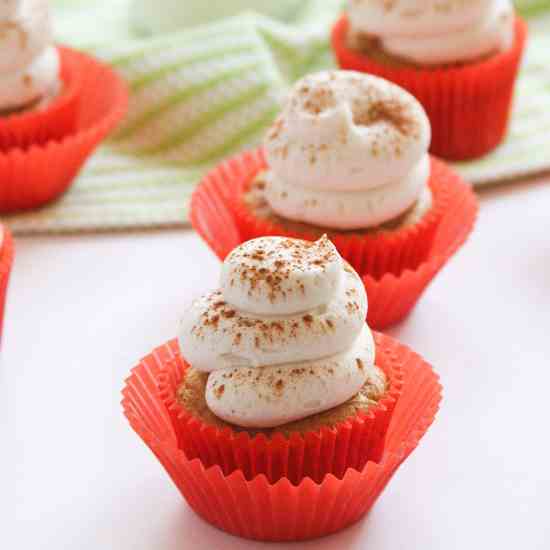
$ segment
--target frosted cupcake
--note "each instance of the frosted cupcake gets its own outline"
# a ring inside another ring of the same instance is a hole
[[[26,147],[32,144],[40,144],[50,139],[58,139],[74,130],[77,116],[77,96],[78,80],[69,67],[63,66],[60,52],[53,43],[52,26],[49,5],[46,0],[5,0],[0,5],[0,93],[0,148],[7,150],[13,147]]]
[[[379,78],[352,72],[336,71],[310,75],[295,85],[281,114],[267,135],[264,144],[268,167],[243,184],[234,204],[237,221],[243,240],[271,234],[314,240],[327,232],[340,251],[359,273],[381,278],[387,271],[398,275],[405,269],[415,269],[427,256],[444,206],[442,197],[435,194],[430,158],[428,154],[431,132],[425,112],[413,96],[395,85]]]
[[[436,415],[442,392],[433,370],[414,352],[390,338],[370,331],[364,321],[368,302],[360,279],[325,237],[314,243],[278,237],[267,237],[245,243],[230,253],[223,265],[219,289],[198,299],[185,314],[179,339],[168,342],[143,359],[125,382],[123,407],[130,424],[157,457],[192,509],[209,523],[238,536],[269,541],[296,541],[328,535],[356,522],[368,512],[400,464],[412,452]]]
[[[125,84],[112,69],[85,54],[54,44],[50,10],[47,0],[0,0],[0,181],[0,214],[39,207],[55,199],[71,185],[86,159],[98,144],[114,127],[126,113],[128,94]]]
[[[325,236],[315,243],[278,237],[265,237],[245,243],[230,254],[222,266],[221,288],[196,301],[183,319],[180,346],[183,358],[188,365],[175,395],[169,395],[167,404],[178,427],[179,442],[188,457],[197,456],[207,465],[212,464],[212,453],[203,453],[201,449],[223,448],[227,443],[223,432],[228,429],[248,458],[241,460],[233,453],[229,463],[223,462],[227,470],[240,469],[249,478],[263,466],[250,460],[260,441],[265,443],[264,453],[277,457],[277,469],[265,472],[273,482],[283,475],[297,482],[306,475],[319,482],[329,473],[340,475],[349,467],[360,468],[369,460],[378,460],[383,450],[385,433],[400,389],[400,374],[396,371],[385,372],[375,366],[375,347],[372,334],[366,323],[367,299],[363,284],[355,271],[344,262],[331,242]],[[339,438],[340,429],[347,433],[351,429],[357,446],[353,453]],[[326,437],[337,440],[328,457],[318,442]]]
[[[384,77],[407,89],[421,101],[429,116],[433,131],[432,152],[445,158],[459,160],[481,156],[497,146],[505,136],[518,69],[526,38],[526,26],[515,14],[511,0],[426,1],[412,0],[355,0],[348,3],[347,13],[333,28],[333,46],[341,68],[361,71]]]

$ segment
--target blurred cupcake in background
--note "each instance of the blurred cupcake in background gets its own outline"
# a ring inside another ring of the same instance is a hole
[[[335,71],[307,76],[296,84],[281,114],[264,141],[268,168],[259,172],[253,180],[246,183],[235,203],[238,225],[244,240],[267,234],[282,234],[313,240],[328,232],[338,248],[359,273],[368,273],[378,278],[388,271],[398,274],[405,268],[414,269],[426,256],[431,246],[444,205],[430,188],[431,168],[428,151],[431,134],[429,122],[422,107],[409,93],[382,79],[353,72]]]
[[[56,198],[70,186],[88,156],[124,116],[127,107],[128,95],[125,84],[110,68],[85,54],[54,44],[49,3],[45,0],[3,0],[0,4],[0,180],[0,212],[5,213],[39,207]]]
[[[78,111],[79,81],[78,77],[65,61],[62,54],[53,43],[52,25],[48,0],[6,0],[0,4],[0,148],[5,151],[15,147],[25,148],[33,144],[41,144],[51,139],[59,139],[75,129]]]
[[[0,341],[1,339],[3,326],[4,312],[6,301],[9,279],[13,263],[14,253],[13,241],[10,233],[6,227],[0,224]]]
[[[250,167],[227,177],[225,167],[207,177],[192,201],[191,219],[194,225],[216,251],[222,230],[214,227],[212,203],[217,192],[215,179],[220,178],[218,199],[227,206],[240,242],[266,235],[278,235],[314,241],[326,233],[342,255],[363,278],[375,306],[369,320],[376,329],[401,319],[434,273],[410,285],[410,273],[418,272],[436,255],[449,257],[455,244],[436,245],[441,226],[457,215],[463,216],[462,225],[469,233],[473,220],[471,212],[466,215],[457,213],[456,191],[465,192],[475,202],[465,184],[445,165],[429,156],[430,124],[422,107],[414,97],[394,84],[377,77],[356,72],[333,71],[307,76],[295,85],[280,115],[268,133],[264,143],[265,158],[250,162]],[[408,305],[405,309],[391,311],[395,302]],[[382,291],[379,282],[389,277],[386,289]]]
[[[220,288],[195,301],[183,318],[179,345],[171,342],[142,361],[127,381],[123,404],[130,423],[158,457],[192,508],[209,522],[236,535],[265,540],[299,540],[325,535],[339,530],[362,517],[372,505],[400,463],[408,456],[433,420],[440,400],[440,387],[431,368],[414,353],[389,338],[373,334],[365,321],[368,303],[362,281],[325,236],[315,243],[280,237],[266,237],[247,242],[233,251],[223,263]]]
[[[462,160],[478,157],[489,152],[502,141],[506,133],[518,70],[526,39],[526,25],[515,13],[511,0],[427,0],[353,0],[348,3],[347,13],[334,25],[332,36],[333,47],[341,68],[360,71],[383,77],[405,88],[418,98],[425,108],[431,121],[433,136],[431,152],[448,160]]]

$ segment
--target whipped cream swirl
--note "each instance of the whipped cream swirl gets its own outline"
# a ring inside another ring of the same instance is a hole
[[[266,175],[266,199],[275,212],[285,218],[329,228],[345,230],[374,227],[398,217],[412,206],[426,187],[430,168],[428,150],[431,138],[431,129],[427,116],[419,102],[405,90],[380,78],[355,72],[333,71],[310,75],[296,84],[285,107],[264,142],[270,171]]]
[[[14,110],[28,106],[57,91],[59,84],[59,68],[60,64],[58,51],[53,44],[52,27],[48,3],[46,0],[1,0],[0,5],[0,111]]]
[[[379,39],[381,47],[388,53],[424,65],[433,65],[471,61],[489,54],[507,50],[512,46],[514,38],[514,8],[511,0],[350,0],[348,10],[352,32],[368,35]]]
[[[331,242],[325,237],[315,243],[277,237],[265,237],[248,242],[235,249],[224,262],[220,289],[197,300],[186,314],[182,323],[181,348],[186,361],[195,369],[209,373],[206,392],[207,406],[220,418],[241,427],[262,428],[275,427],[325,411],[345,402],[357,394],[370,377],[374,383],[382,383],[374,362],[375,351],[373,337],[365,322],[367,311],[367,299],[363,284],[355,271],[344,262]]]

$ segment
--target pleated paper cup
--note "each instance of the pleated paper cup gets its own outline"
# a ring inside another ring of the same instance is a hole
[[[53,200],[66,191],[77,175],[86,159],[124,116],[128,102],[128,92],[125,84],[110,67],[85,54],[66,48],[61,48],[65,62],[71,66],[80,81],[79,106],[75,130],[60,140],[50,140],[41,145],[31,145],[25,149],[14,148],[0,153],[0,213],[5,213],[39,207]]]
[[[206,465],[198,458],[189,458],[179,445],[177,431],[159,389],[167,367],[179,359],[180,351],[175,340],[159,348],[140,362],[127,380],[123,393],[123,409],[132,427],[157,457],[192,509],[207,522],[234,535],[246,538],[268,541],[296,541],[324,536],[338,531],[360,520],[370,509],[399,466],[415,448],[435,418],[441,398],[441,387],[431,367],[411,350],[386,336],[375,334],[380,365],[387,369],[390,364],[398,365],[404,376],[402,391],[392,416],[381,458],[378,462],[368,461],[359,469],[349,467],[340,478],[328,473],[319,483],[307,476],[296,483],[284,476],[273,484],[263,472],[248,480],[243,471],[237,469],[226,475],[221,464]]]
[[[343,234],[327,232],[342,256],[350,263],[363,279],[369,299],[368,324],[379,331],[400,321],[408,314],[432,279],[466,240],[473,228],[477,215],[477,199],[470,188],[449,166],[432,157],[430,184],[434,199],[434,205],[423,222],[414,227],[378,235]],[[250,239],[268,235],[273,235],[315,240],[317,235],[288,231],[284,226],[255,217],[243,204],[242,195],[255,176],[267,167],[262,149],[243,154],[221,164],[206,176],[193,194],[189,216],[193,227],[222,261],[237,246]]]
[[[378,403],[334,426],[304,433],[294,433],[287,436],[280,433],[267,436],[263,434],[252,436],[245,432],[227,428],[223,430],[205,423],[184,408],[177,400],[177,391],[184,378],[188,365],[179,354],[172,362],[167,362],[164,373],[159,377],[160,382],[159,391],[165,407],[170,413],[178,440],[178,445],[189,459],[199,458],[205,467],[218,465],[226,476],[239,469],[247,480],[251,480],[258,475],[265,475],[270,483],[275,483],[282,478],[286,478],[296,485],[306,476],[320,484],[328,473],[341,478],[349,468],[362,469],[368,460],[379,461],[382,455],[388,426],[402,390],[403,374],[399,364],[389,361],[382,366],[389,383],[389,389]]]
[[[3,235],[2,242],[0,245],[0,341],[1,341],[3,325],[5,304],[7,295],[8,285],[12,267],[14,256],[14,247],[12,237],[8,229],[0,224],[0,236]]]
[[[75,131],[77,126],[79,106],[82,93],[82,77],[75,59],[66,48],[58,48],[60,59],[60,70],[61,90],[44,108],[40,107],[7,116],[0,117],[0,151],[6,152],[15,148],[25,149],[32,145],[41,145],[51,140],[59,140]]]
[[[372,74],[386,79],[404,88],[416,97],[425,108],[432,126],[432,138],[431,153],[449,160],[465,160],[479,157],[491,151],[503,141],[507,131],[515,86],[527,36],[527,24],[521,19],[516,17],[514,46],[508,50],[481,61],[442,68],[403,68],[387,65],[371,58],[366,54],[350,49],[347,44],[349,22],[345,14],[332,28],[332,47],[341,68]]]
[[[376,280],[388,273],[398,276],[406,269],[416,269],[428,256],[440,222],[448,206],[449,189],[437,161],[432,158],[429,184],[433,197],[433,206],[418,222],[413,225],[389,231],[366,234],[352,231],[336,232],[326,229],[314,231],[302,231],[290,230],[283,224],[257,216],[242,200],[254,178],[242,179],[231,199],[231,207],[242,241],[246,241],[267,235],[276,235],[314,241],[326,234],[340,252],[359,274],[367,273]]]

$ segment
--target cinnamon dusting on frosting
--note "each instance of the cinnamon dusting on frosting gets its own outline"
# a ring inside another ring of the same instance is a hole
[[[366,126],[381,122],[386,122],[392,124],[403,136],[410,136],[414,132],[417,125],[415,120],[411,117],[403,103],[393,99],[383,101],[377,101],[371,104],[368,109],[362,112],[358,113],[354,116],[354,122],[361,126]]]
[[[286,239],[280,243],[280,249],[266,251],[262,246],[262,242],[255,243],[253,248],[247,247],[233,251],[231,259],[236,262],[242,261],[240,266],[234,270],[241,282],[247,284],[249,296],[257,292],[267,291],[268,299],[273,303],[279,299],[287,297],[290,292],[306,292],[302,283],[295,287],[288,287],[288,283],[292,274],[297,271],[306,272],[313,266],[323,269],[324,266],[335,259],[334,251],[327,238],[323,237],[316,245],[321,249],[321,256],[308,253],[313,244],[305,241]],[[265,260],[269,260],[268,265]]]
[[[180,345],[186,361],[195,369],[209,374],[206,389],[206,400],[211,411],[223,419],[242,426],[271,427],[327,410],[347,400],[358,392],[369,378],[374,375],[374,345],[371,333],[365,323],[368,305],[362,282],[356,272],[342,260],[333,244],[325,236],[315,243],[271,236],[244,243],[227,257],[222,268],[221,288],[197,300],[183,320]],[[228,283],[235,280],[234,290]]]

